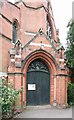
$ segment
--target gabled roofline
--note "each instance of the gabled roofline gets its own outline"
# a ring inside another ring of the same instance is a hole
[[[38,37],[39,33],[37,33],[27,44],[22,47],[22,49],[26,49],[24,48],[28,47],[29,44]]]
[[[48,10],[43,4],[37,7],[33,7],[28,5],[24,2],[21,0],[20,0],[17,2],[14,3],[17,4],[21,2],[23,3],[25,7],[36,10],[43,8],[44,8],[44,9],[48,14],[52,15],[49,13],[48,12]],[[53,20],[55,18],[52,17],[53,16],[51,16]]]
[[[56,33],[56,29],[55,22],[53,17],[53,13],[51,14],[48,7],[45,7],[42,3],[42,5],[35,7],[31,7],[33,6],[28,5],[24,2],[21,0],[19,0],[19,1],[14,4],[17,4],[21,2],[22,2],[25,7],[30,9],[37,10],[41,9],[42,7],[44,9],[48,16],[49,20],[48,23],[50,21],[52,28],[54,31],[55,32],[52,32],[54,37],[55,37],[54,40],[57,44],[56,35],[55,36]],[[51,18],[51,19],[50,20],[50,18]],[[52,24],[53,24],[53,25],[52,26]]]
[[[44,35],[44,36],[48,41],[54,50],[57,52],[57,50],[51,41],[51,39],[42,31],[38,31],[36,35],[25,45],[21,48],[24,49],[27,47],[28,47],[28,45],[40,35]]]
[[[41,5],[37,7],[34,7],[30,6],[23,2],[24,6],[28,8],[30,8],[36,10],[43,8],[44,8],[44,5]]]
[[[55,49],[59,50],[62,49],[60,50],[65,50],[65,49],[61,42],[60,42],[57,48]]]
[[[9,0],[8,3],[18,8],[19,9],[21,8],[19,7],[14,3],[11,3]]]
[[[43,8],[44,8],[44,5],[43,4],[39,6],[35,7],[30,6],[26,4],[26,3],[21,0],[20,0],[17,2],[14,3],[17,4],[21,2],[23,3],[25,7],[36,10]]]

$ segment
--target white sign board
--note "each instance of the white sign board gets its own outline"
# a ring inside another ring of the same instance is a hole
[[[36,84],[28,84],[28,90],[36,90]]]

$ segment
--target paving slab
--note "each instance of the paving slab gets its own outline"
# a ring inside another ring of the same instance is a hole
[[[72,118],[72,107],[70,108],[64,108],[66,109],[52,107],[49,105],[45,106],[29,106],[25,109],[27,110],[25,110],[21,113],[15,116],[15,118]]]

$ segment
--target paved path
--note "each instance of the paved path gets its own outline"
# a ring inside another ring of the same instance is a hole
[[[15,117],[18,118],[72,118],[72,108],[63,109],[59,108],[55,108],[48,106],[40,106],[42,107],[38,106],[36,107],[27,107],[27,109],[23,112]]]

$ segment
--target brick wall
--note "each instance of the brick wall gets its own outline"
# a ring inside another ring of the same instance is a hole
[[[0,30],[1,38],[0,36],[1,41],[0,42],[1,42],[0,46],[2,51],[2,55],[0,55],[1,56],[0,59],[2,58],[2,67],[2,71],[1,71],[1,67],[0,70],[1,72],[8,72],[8,76],[9,80],[13,82],[15,88],[21,88],[22,85],[24,89],[24,90],[22,94],[20,96],[20,101],[19,99],[20,105],[26,105],[26,83],[27,69],[30,63],[34,60],[38,58],[42,59],[47,65],[49,69],[50,73],[50,104],[54,105],[54,103],[58,105],[66,105],[67,93],[67,89],[66,87],[68,79],[68,70],[65,66],[64,57],[64,49],[62,45],[58,42],[58,37],[56,33],[56,28],[54,22],[53,13],[52,15],[52,10],[49,3],[49,8],[47,2],[42,2],[42,0],[39,2],[35,1],[33,4],[30,0],[30,2],[25,1],[24,3],[22,2],[17,2],[15,5],[11,3],[6,1],[3,3],[1,16],[0,19],[0,24],[2,25],[2,29]],[[17,36],[17,40],[16,44],[13,44],[12,41],[12,25],[14,20],[17,20],[18,24]],[[47,28],[47,15],[48,17],[48,21],[51,28],[51,39],[49,36],[48,37],[46,32]],[[14,52],[13,56],[10,51],[10,50],[14,51]],[[61,56],[62,54],[62,58]]]

